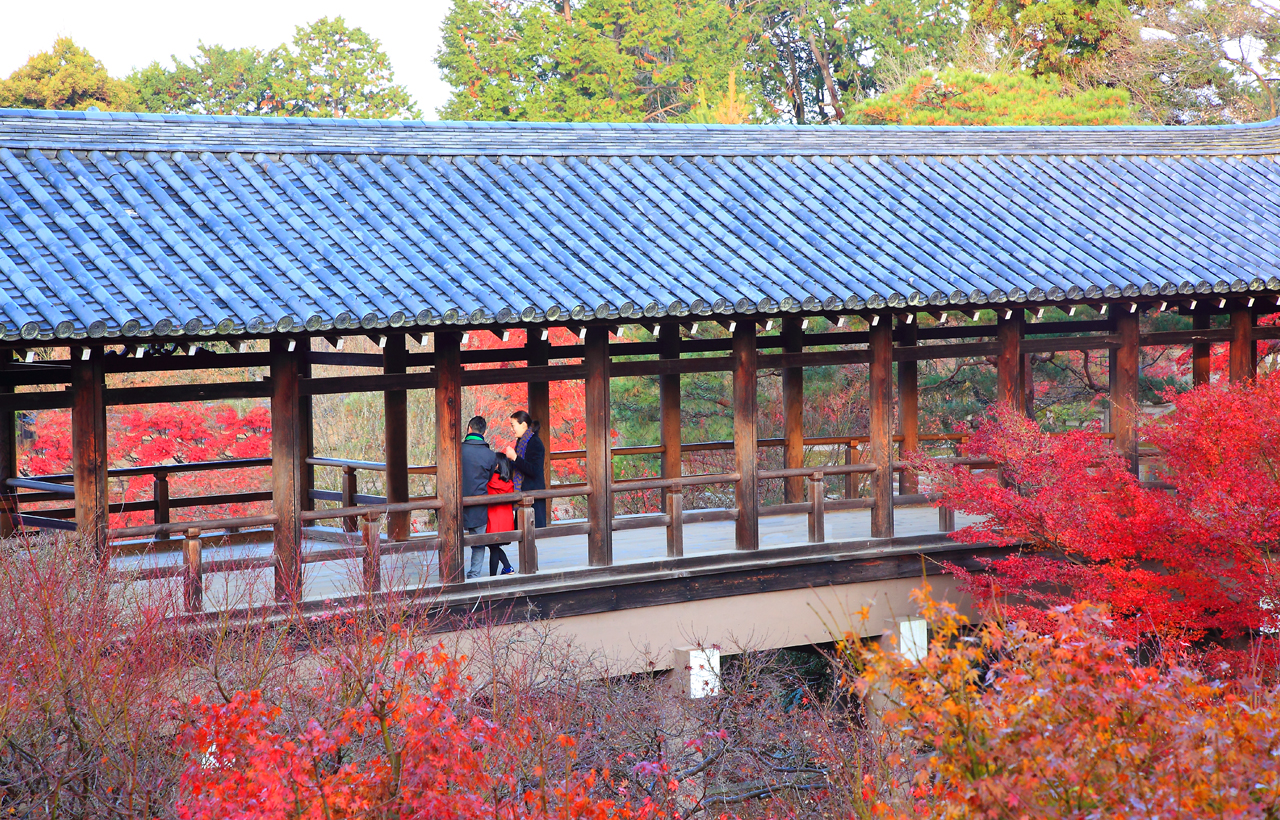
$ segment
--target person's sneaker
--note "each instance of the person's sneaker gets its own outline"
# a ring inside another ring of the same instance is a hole
[[[502,569],[500,573],[502,575],[511,574],[515,571],[513,567],[507,567]]]

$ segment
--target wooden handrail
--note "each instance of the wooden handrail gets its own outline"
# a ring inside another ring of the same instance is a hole
[[[165,473],[179,473],[209,471],[224,469],[240,469],[271,466],[272,462],[269,457],[258,458],[154,465],[122,468],[113,468],[108,470],[108,478],[150,475],[160,472]],[[32,476],[31,480],[50,481],[72,481],[72,473]]]
[[[184,532],[191,529],[206,530],[217,529],[272,526],[279,522],[279,517],[273,513],[268,515],[197,521],[184,521],[113,529],[109,530],[109,537],[117,538],[152,536],[164,533]]]
[[[834,476],[852,474],[874,474],[879,468],[872,464],[854,464],[850,465],[824,465],[768,470],[757,470],[757,477],[761,479],[773,479],[793,477],[806,477],[820,473],[824,476]]]
[[[734,473],[694,475],[675,478],[659,478],[622,480],[613,482],[610,489],[614,492],[624,492],[660,489],[673,489],[678,490],[685,486],[695,486],[728,483],[735,483],[741,480],[741,473]]]

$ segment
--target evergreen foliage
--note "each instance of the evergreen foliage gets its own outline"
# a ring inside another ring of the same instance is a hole
[[[291,48],[285,44],[266,52],[252,48],[229,49],[219,45],[201,45],[189,64],[174,57],[172,70],[155,63],[133,73],[128,80],[137,87],[144,110],[204,114],[382,118],[420,116],[405,87],[395,84],[393,71],[379,41],[357,27],[348,26],[343,18],[336,17],[297,27]]]
[[[899,88],[859,104],[850,113],[851,121],[868,124],[921,125],[1122,125],[1130,120],[1129,95],[1124,89],[1098,88],[1066,94],[1060,81],[1052,76],[1037,77],[1025,72],[984,75],[954,69],[941,72],[922,71]]]

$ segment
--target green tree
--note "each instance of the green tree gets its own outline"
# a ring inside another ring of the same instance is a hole
[[[874,4],[832,0],[588,0],[550,5],[540,0],[459,0],[444,24],[443,47],[436,61],[456,91],[443,115],[459,119],[613,120],[620,121],[695,121],[701,93],[704,99],[726,99],[731,75],[752,121],[839,122],[848,106],[881,86],[880,66],[937,62],[962,29],[963,7],[958,0],[880,0]]]
[[[1068,74],[1068,79],[1081,87],[1100,85],[1128,88],[1143,121],[1170,125],[1239,122],[1275,118],[1280,112],[1273,86],[1280,71],[1280,11],[1274,5],[1243,0],[1150,0],[1134,12],[1131,22],[1110,40],[1106,58],[1083,63]]]
[[[229,49],[219,45],[201,45],[189,64],[174,57],[172,69],[154,63],[134,73],[129,80],[139,88],[141,105],[149,111],[245,115],[382,118],[420,116],[405,87],[395,83],[390,63],[378,40],[339,18],[323,18],[307,26],[298,26],[292,43],[266,51],[251,48]]]
[[[1018,66],[1038,74],[1062,74],[1083,63],[1103,58],[1119,44],[1117,37],[1130,27],[1134,8],[1124,0],[973,0],[969,10],[971,26],[994,37],[996,49],[1013,57]]]
[[[292,51],[281,48],[269,54],[275,74],[273,89],[283,109],[294,115],[322,117],[357,117],[364,118],[421,117],[417,108],[404,86],[396,84],[390,62],[379,41],[358,27],[349,27],[341,16],[331,19],[323,18],[307,26],[297,27]]]
[[[776,0],[762,9],[764,33],[759,62],[755,66],[774,117],[799,123],[843,122],[848,107],[891,84],[906,66],[924,67],[945,64],[963,28],[964,5],[958,0],[881,0],[865,3],[830,0]]]
[[[33,109],[82,110],[93,107],[105,110],[128,110],[135,105],[135,91],[129,83],[110,77],[102,63],[85,50],[75,45],[71,37],[61,37],[56,40],[52,49],[32,56],[25,65],[16,71],[6,80],[0,80],[0,107]]]
[[[168,70],[156,62],[130,75],[129,80],[138,88],[140,104],[145,110],[159,112],[179,112],[214,115],[257,115],[277,113],[281,105],[274,91],[273,68],[281,61],[278,53],[268,53],[252,48],[228,49],[219,45],[201,45],[189,64],[172,57],[175,66]]]
[[[443,45],[436,62],[455,91],[442,113],[445,118],[560,121],[684,121],[697,104],[699,87],[717,97],[725,95],[730,74],[744,65],[747,49],[759,40],[758,20],[748,11],[722,2],[663,0],[587,0],[581,4],[549,6],[536,0],[458,0],[443,25]],[[744,90],[752,106],[758,102],[758,84],[748,81]]]
[[[936,72],[925,70],[909,79],[903,86],[860,104],[850,112],[850,121],[867,124],[919,125],[1106,125],[1127,123],[1132,120],[1128,92],[1123,89],[1099,88],[1069,93],[1055,76],[1036,77],[1024,72],[985,75],[959,70]]]

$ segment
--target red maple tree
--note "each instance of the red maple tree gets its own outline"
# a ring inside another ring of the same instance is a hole
[[[270,453],[270,411],[259,405],[242,412],[228,405],[183,405],[149,405],[132,407],[108,420],[108,459],[111,467],[183,465],[201,462],[269,457]],[[71,470],[72,449],[69,412],[47,411],[36,414],[29,425],[33,439],[20,455],[19,468],[23,475],[63,475]],[[269,468],[263,467],[186,472],[176,471],[169,474],[169,498],[222,495],[264,489],[268,486]],[[263,506],[262,502],[215,504],[173,508],[172,521],[215,517],[233,517],[256,514]],[[152,499],[154,490],[152,475],[114,477],[109,484],[111,505]],[[114,528],[152,523],[152,511],[112,512],[109,523]]]
[[[986,518],[954,534],[958,540],[1020,546],[1015,554],[989,563],[989,574],[959,573],[981,601],[1005,600],[1012,615],[1048,628],[1047,608],[1088,600],[1109,605],[1117,633],[1130,639],[1155,635],[1189,642],[1208,637],[1230,639],[1272,629],[1278,589],[1270,561],[1280,542],[1280,428],[1274,421],[1280,409],[1280,376],[1247,383],[1206,386],[1172,397],[1173,411],[1144,429],[1144,438],[1159,454],[1154,477],[1165,483],[1145,484],[1129,472],[1115,448],[1096,428],[1051,435],[1017,413],[1003,408],[977,430],[964,453],[1001,463],[999,474],[919,462],[948,507]]]
[[[281,708],[265,701],[261,692],[237,692],[227,704],[192,703],[199,718],[183,734],[186,764],[178,815],[189,820],[219,820],[230,816],[246,820],[283,820],[343,817],[394,817],[409,820],[496,818],[503,820],[643,820],[662,816],[648,799],[636,806],[593,795],[597,780],[610,778],[608,773],[576,767],[575,739],[561,733],[553,739],[556,748],[541,750],[525,719],[509,727],[455,709],[467,693],[459,662],[439,648],[430,652],[403,651],[385,673],[374,676],[351,703],[341,704],[332,687],[316,687],[314,718],[291,732],[280,727]]]

